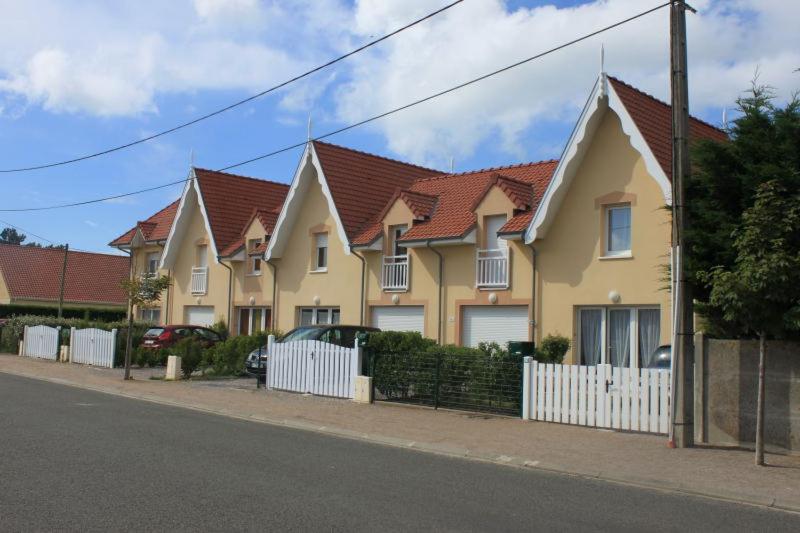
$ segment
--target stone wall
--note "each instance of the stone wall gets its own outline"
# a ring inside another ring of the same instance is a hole
[[[754,447],[755,435],[758,374],[758,341],[746,341],[709,339],[698,333],[696,340],[695,389],[695,441],[712,445]],[[769,341],[767,345],[766,372],[765,443],[767,451],[800,454],[800,342]]]

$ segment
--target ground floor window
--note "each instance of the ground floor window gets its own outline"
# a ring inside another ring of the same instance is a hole
[[[340,309],[337,307],[323,308],[325,307],[316,307],[312,308],[300,308],[299,313],[299,326],[322,324],[340,324]]]
[[[267,307],[241,307],[238,311],[239,322],[238,323],[238,335],[253,335],[265,330],[271,325],[271,310]]]
[[[160,323],[161,312],[161,308],[143,308],[139,310],[139,319],[146,322],[151,322],[156,324]]]
[[[660,308],[646,307],[627,308],[621,307],[588,307],[577,310],[578,329],[578,341],[577,346],[580,357],[581,364],[586,365],[608,364],[621,367],[648,368],[655,364],[654,354],[659,345],[660,335]]]

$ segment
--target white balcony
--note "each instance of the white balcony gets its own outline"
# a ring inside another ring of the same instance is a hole
[[[408,291],[409,255],[397,255],[395,256],[384,256],[382,270],[382,288],[386,291]]]
[[[208,283],[208,267],[193,267],[191,275],[191,293],[194,295],[204,295],[207,293]]]
[[[496,249],[482,249],[477,250],[476,268],[476,286],[479,288],[507,288],[509,285],[509,251],[506,247]]]

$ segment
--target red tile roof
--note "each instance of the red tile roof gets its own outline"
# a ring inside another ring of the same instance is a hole
[[[266,213],[280,210],[289,189],[287,184],[279,183],[231,174],[195,168],[195,172],[202,195],[204,204],[209,220],[209,224],[218,252],[222,256],[227,256],[243,246],[242,234],[253,215],[254,210],[260,210]]]
[[[0,272],[10,293],[12,300],[30,300],[58,302],[64,253],[62,249],[0,244]],[[126,305],[127,301],[120,283],[129,276],[129,260],[127,256],[122,256],[76,251],[69,251],[67,261],[64,300],[69,303]]]
[[[162,241],[167,239],[173,221],[179,204],[180,200],[176,200],[144,221],[139,221],[136,226],[132,228],[119,237],[113,240],[109,245],[115,247],[129,245],[133,238],[137,229],[141,229],[144,238],[148,241]]]
[[[608,76],[609,81],[616,92],[662,168],[670,180],[672,176],[672,110],[671,106],[647,94],[616,78]],[[690,140],[707,139],[722,141],[728,140],[727,134],[722,130],[698,119],[691,117],[689,125]]]
[[[441,175],[442,172],[331,144],[314,140],[314,147],[321,165],[339,215],[348,238],[352,240],[362,232],[365,225],[374,221],[375,217],[382,212],[388,202],[398,189],[406,189],[418,179]]]
[[[438,197],[438,202],[429,220],[414,224],[403,236],[402,241],[409,241],[461,237],[475,225],[476,217],[474,210],[491,187],[497,185],[506,192],[516,205],[523,206],[524,196],[529,195],[528,203],[537,203],[550,180],[557,164],[555,160],[497,168],[493,168],[471,172],[443,176],[417,181],[411,187],[412,191]],[[523,187],[530,187],[529,194]]]

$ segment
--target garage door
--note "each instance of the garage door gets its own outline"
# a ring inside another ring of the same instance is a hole
[[[528,310],[527,306],[470,306],[462,308],[462,345],[475,347],[481,342],[496,342],[503,347],[509,341],[527,341],[529,337],[529,329]]]
[[[371,325],[385,331],[415,331],[422,334],[424,330],[424,310],[423,306],[386,306],[384,307],[372,307]]]
[[[214,306],[186,306],[184,315],[186,324],[190,325],[209,326],[214,323]]]

